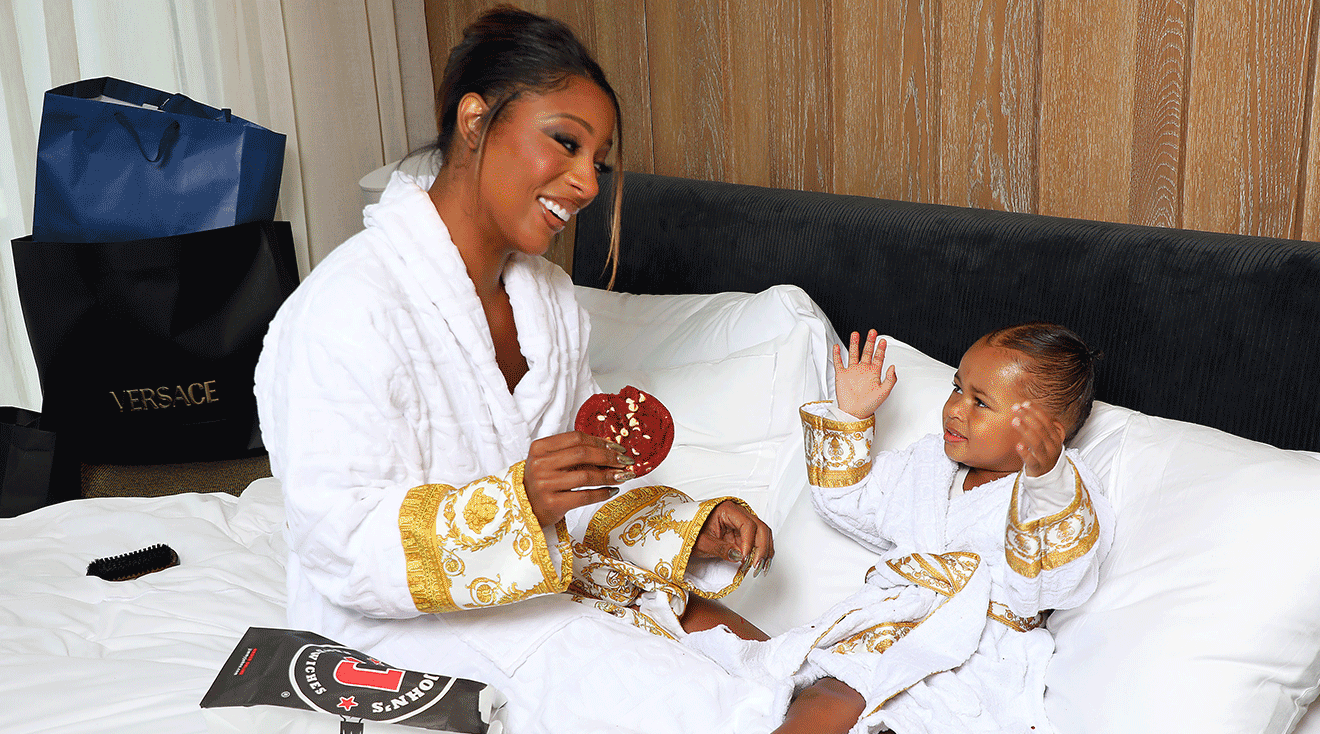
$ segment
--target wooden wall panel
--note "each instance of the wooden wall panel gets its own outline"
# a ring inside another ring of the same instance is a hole
[[[835,115],[833,133],[835,167],[834,190],[841,193],[930,202],[939,201],[939,63],[940,41],[938,0],[895,0],[884,3],[849,2],[832,4],[832,72]]]
[[[1188,121],[1184,227],[1272,236],[1291,236],[1296,215],[1308,74],[1312,4],[1309,0],[1251,0],[1241,5],[1206,3],[1198,6],[1194,37]]]
[[[1037,207],[1036,151],[1037,147],[1036,113],[1040,65],[1038,0],[945,0],[942,15],[941,62],[940,201],[947,204],[1034,213]]]
[[[1317,76],[1317,59],[1320,55],[1317,45],[1320,41],[1320,14],[1313,10],[1311,15],[1310,44],[1310,55],[1307,66],[1308,80],[1306,84],[1307,100],[1306,111],[1307,121],[1302,152],[1304,162],[1299,205],[1300,215],[1293,237],[1301,239],[1320,242],[1320,149],[1316,148],[1320,140],[1320,116],[1316,107],[1320,101],[1316,92]]]
[[[1191,0],[1138,0],[1138,22],[1133,109],[1132,159],[1128,217],[1131,223],[1170,227],[1179,226],[1182,201],[1182,158],[1185,115],[1190,59]]]
[[[1046,0],[1042,20],[1039,164],[1040,188],[1039,213],[1111,221],[1126,221],[1129,207],[1128,185],[1131,156],[1133,95],[1136,37],[1136,0],[1096,0],[1080,3],[1073,0]]]
[[[714,0],[695,0],[685,3],[654,2],[648,4],[646,21],[651,80],[651,112],[654,145],[655,173],[711,180],[727,180],[728,160],[734,153],[724,117],[733,100],[726,100],[724,68],[725,64],[719,3]]]
[[[662,0],[527,0],[519,5],[562,17],[581,31],[619,91],[625,114],[627,169],[715,180],[1164,226],[1320,240],[1320,120],[1315,112],[1317,0],[1086,0],[690,0],[681,4]],[[426,0],[433,47],[453,43],[463,23],[494,0]]]

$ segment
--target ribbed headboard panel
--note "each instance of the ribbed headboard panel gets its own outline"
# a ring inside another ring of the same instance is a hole
[[[622,253],[616,290],[658,294],[757,291],[779,282],[799,285],[822,306],[841,335],[874,327],[953,365],[976,337],[996,327],[1037,318],[1066,324],[1106,355],[1100,366],[1098,398],[1150,414],[1199,423],[1286,448],[1320,449],[1320,244],[1107,223],[701,181],[645,174],[625,175]],[[579,215],[573,276],[577,283],[603,287],[609,193]]]

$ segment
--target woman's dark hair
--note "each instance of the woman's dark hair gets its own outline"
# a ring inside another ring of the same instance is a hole
[[[582,77],[596,84],[610,99],[615,111],[615,161],[622,162],[622,118],[618,99],[597,62],[564,22],[501,4],[488,10],[465,28],[462,40],[451,49],[436,98],[439,134],[434,147],[447,157],[454,139],[459,102],[468,93],[478,93],[486,102],[489,111],[481,122],[478,161],[489,131],[510,103],[527,91],[543,93],[564,87],[572,77]],[[611,243],[607,265],[617,274],[623,168],[617,164],[614,177],[611,223]]]
[[[1065,327],[1045,322],[1029,322],[992,331],[983,338],[987,345],[1015,350],[1028,357],[1022,367],[1035,378],[1026,391],[1064,419],[1073,418],[1065,437],[1065,443],[1073,439],[1091,413],[1095,390],[1095,363],[1102,355],[1087,346],[1077,334]]]

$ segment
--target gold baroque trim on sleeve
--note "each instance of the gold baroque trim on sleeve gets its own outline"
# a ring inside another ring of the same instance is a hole
[[[660,507],[667,498],[678,496],[684,501],[691,501],[689,497],[676,489],[660,485],[635,488],[621,494],[605,503],[593,516],[583,537],[583,545],[603,555],[612,556],[609,550],[611,534],[647,507]]]
[[[561,564],[556,568],[543,530],[539,526],[523,487],[523,465],[520,461],[501,476],[486,476],[459,488],[441,484],[422,485],[408,490],[399,509],[399,526],[409,590],[417,609],[427,614],[513,603],[537,595],[564,591],[572,577],[571,547],[566,524],[562,520],[554,526]]]
[[[718,505],[727,500],[735,502],[755,517],[755,513],[749,505],[738,497],[723,497],[703,501],[694,518],[690,521],[689,526],[684,532],[684,544],[675,563],[674,581],[688,591],[704,598],[717,599],[727,596],[739,587],[748,569],[744,564],[739,566],[732,581],[725,587],[717,591],[709,592],[698,589],[686,581],[687,566],[703,527],[710,514]]]
[[[803,405],[799,411],[803,425],[808,481],[815,486],[833,488],[851,486],[863,480],[870,471],[875,416],[857,421],[840,421],[810,412],[808,408],[812,406],[829,405],[829,400]]]
[[[430,484],[412,488],[407,492],[400,509],[399,524],[406,565],[408,587],[418,610],[425,613],[453,611],[458,609],[450,594],[449,575],[461,573],[461,561],[451,556],[447,560],[436,537],[436,524],[441,502],[447,494],[454,492],[454,488],[448,485]]]
[[[1068,506],[1053,515],[1029,522],[1022,521],[1018,511],[1021,473],[1015,481],[1010,502],[1010,513],[1006,533],[1005,551],[1008,564],[1013,571],[1026,578],[1036,578],[1042,571],[1056,569],[1089,553],[1099,539],[1100,527],[1099,520],[1078,472],[1069,459],[1075,480],[1075,494]]]
[[[557,536],[557,546],[560,556],[560,567],[556,573],[548,548],[544,533],[540,531],[539,522],[527,497],[524,482],[525,462],[519,462],[512,467],[511,475],[514,490],[525,525],[531,532],[535,558],[547,583],[546,593],[556,593],[564,591],[571,580],[573,567],[571,541],[566,522],[563,518],[554,525]]]

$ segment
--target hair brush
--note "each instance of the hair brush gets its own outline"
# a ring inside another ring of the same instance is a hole
[[[134,579],[151,572],[162,570],[179,564],[179,559],[175,551],[165,544],[157,544],[139,550],[115,556],[97,559],[90,563],[87,570],[87,575],[96,576],[108,581],[120,581]]]

